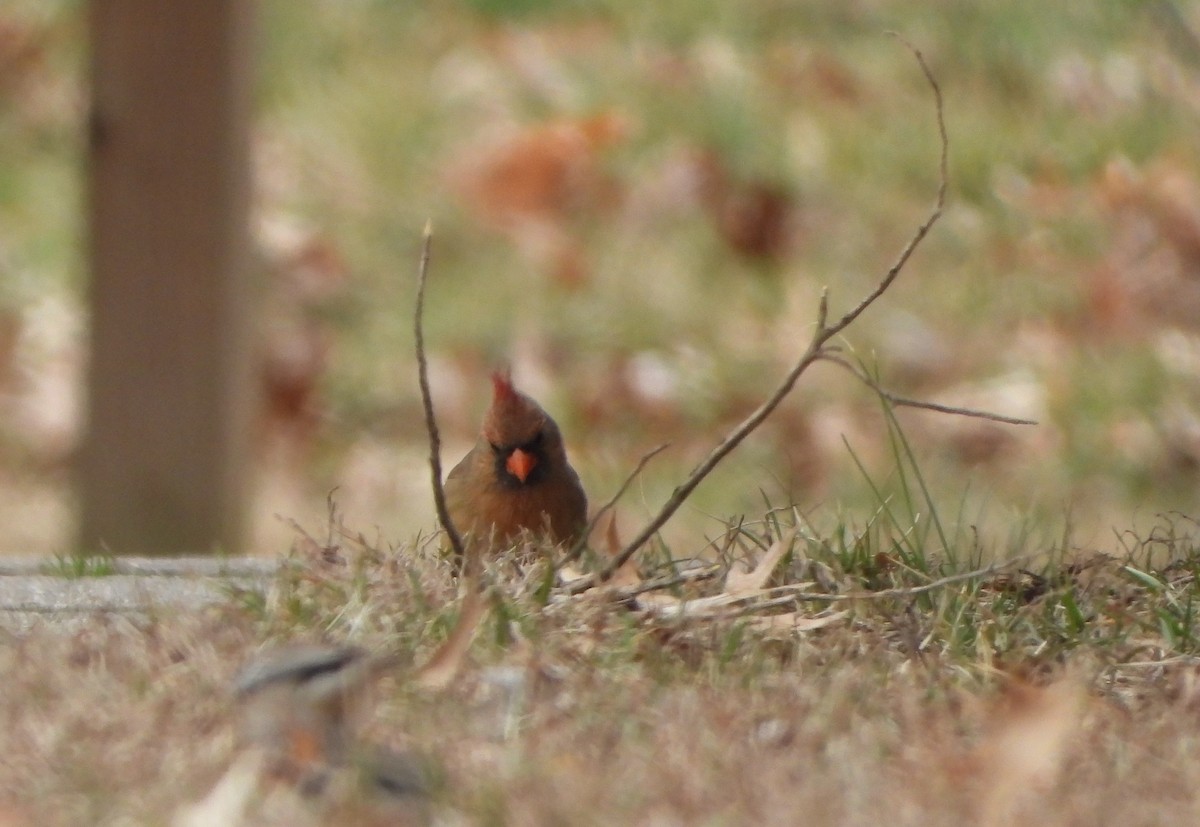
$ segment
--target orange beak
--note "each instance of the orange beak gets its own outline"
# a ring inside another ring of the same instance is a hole
[[[523,483],[536,465],[537,461],[536,456],[519,448],[518,448],[513,450],[507,459],[505,465],[506,469]]]

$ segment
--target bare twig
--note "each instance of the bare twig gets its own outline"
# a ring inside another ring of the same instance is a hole
[[[567,587],[569,593],[578,593],[610,578],[668,521],[719,463],[764,422],[790,392],[799,378],[812,364],[825,356],[828,342],[847,328],[890,287],[942,213],[948,184],[948,137],[946,132],[941,91],[921,52],[908,42],[898,37],[915,56],[934,94],[940,143],[939,182],[935,204],[930,214],[914,233],[895,262],[872,291],[853,308],[831,325],[827,324],[828,304],[826,291],[821,291],[816,328],[807,348],[766,401],[730,432],[673,492],[661,509],[634,538],[595,575],[575,581]]]
[[[636,584],[612,589],[608,595],[614,603],[621,603],[650,592],[666,590],[679,586],[713,579],[717,577],[725,570],[718,563],[701,567],[688,569],[675,574],[665,575],[649,579]],[[567,599],[564,595],[561,599]],[[572,593],[568,590],[567,595]]]
[[[979,410],[905,398],[894,394],[886,390],[867,374],[840,356],[826,351],[819,357],[824,361],[838,365],[851,373],[886,401],[894,406],[915,408],[1014,425],[1037,425],[1037,421],[1008,416]]]
[[[461,562],[466,562],[466,549],[463,539],[453,524],[447,508],[443,483],[440,453],[440,436],[434,412],[429,385],[423,333],[423,315],[425,288],[427,281],[433,231],[431,221],[427,221],[424,229],[418,275],[418,282],[414,324],[416,357],[418,366],[418,376],[425,418],[425,422],[430,444],[430,464],[435,507],[439,521],[446,533],[456,558]]]
[[[822,344],[848,327],[891,286],[919,245],[942,214],[948,183],[948,138],[945,125],[943,100],[940,88],[921,51],[899,34],[892,34],[913,53],[935,97],[936,117],[940,142],[939,176],[940,180],[934,208],[926,219],[918,228],[884,277],[869,294],[831,326],[825,327],[822,323],[817,334],[822,337]]]
[[[674,575],[667,575],[647,580],[635,586],[623,588],[617,591],[616,596],[622,599],[629,599],[648,592],[659,591],[690,583],[713,579],[720,575],[723,567],[714,564],[705,567],[686,570]]]
[[[602,506],[597,510],[587,525],[580,539],[565,557],[557,564],[556,568],[560,569],[579,558],[586,549],[589,537],[603,516],[612,509],[652,458],[670,446],[665,442],[643,455],[632,472],[627,477],[612,497]]]

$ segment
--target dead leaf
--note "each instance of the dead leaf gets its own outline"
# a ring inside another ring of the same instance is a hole
[[[748,628],[766,635],[788,636],[794,633],[811,631],[829,626],[841,621],[849,615],[848,611],[843,610],[815,617],[805,616],[798,612],[792,612],[754,617],[748,619],[746,624]]]
[[[512,241],[524,255],[566,287],[578,287],[589,277],[582,247],[571,225],[579,215],[604,209],[618,199],[620,189],[601,164],[606,150],[624,141],[631,127],[626,117],[616,112],[606,110],[587,118],[555,118],[505,136],[474,152],[477,157],[460,160],[450,175],[451,184],[481,222]]]
[[[458,674],[480,622],[486,611],[485,595],[469,577],[466,582],[466,595],[455,627],[445,642],[432,657],[414,676],[414,683],[421,688],[436,691],[446,688]]]
[[[792,547],[796,534],[794,530],[787,533],[774,543],[754,568],[748,572],[740,572],[732,567],[726,577],[725,592],[730,595],[747,595],[763,588],[784,556]]]
[[[609,581],[610,587],[618,589],[625,588],[634,588],[643,583],[635,561],[632,557],[622,564],[613,575]],[[609,556],[614,557],[620,553],[623,547],[617,532],[617,518],[615,511],[610,513],[607,528],[605,534],[605,543]]]
[[[738,178],[730,168],[728,161],[713,149],[696,153],[695,161],[698,193],[701,205],[709,215],[718,233],[735,253],[752,260],[774,261],[784,257],[796,245],[795,206],[793,195],[781,183],[759,178]]]

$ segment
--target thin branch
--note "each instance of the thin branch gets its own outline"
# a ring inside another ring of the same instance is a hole
[[[715,564],[705,567],[686,570],[675,575],[666,575],[648,580],[635,586],[622,588],[615,592],[615,596],[620,600],[627,600],[648,592],[665,590],[681,585],[712,579],[720,575],[723,570],[721,566]]]
[[[587,525],[580,539],[565,557],[557,564],[556,570],[577,560],[587,548],[589,537],[604,515],[612,509],[652,458],[670,446],[665,442],[643,455],[632,472],[627,477],[610,500],[597,510]]]
[[[826,326],[827,306],[827,292],[822,290],[818,311],[817,327],[807,348],[767,400],[722,440],[673,492],[661,509],[639,533],[596,575],[573,582],[568,588],[569,593],[578,593],[608,579],[644,545],[667,522],[718,464],[765,421],[791,391],[799,378],[814,362],[823,357],[825,344],[851,324],[890,287],[941,214],[948,185],[948,139],[945,126],[941,91],[921,52],[902,38],[898,38],[912,51],[934,93],[940,142],[940,179],[935,206],[928,218],[920,225],[895,262],[877,286],[859,304],[831,326]]]
[[[767,418],[790,392],[799,377],[820,355],[819,345],[814,341],[805,353],[768,399],[722,440],[699,465],[693,469],[683,483],[676,488],[661,509],[633,539],[595,576],[575,581],[569,588],[570,593],[584,591],[599,582],[606,581],[646,543],[674,514],[686,501],[697,486],[710,474],[713,469]]]
[[[663,575],[634,584],[613,589],[607,596],[615,603],[624,603],[643,594],[670,589],[683,585],[701,582],[718,577],[725,569],[718,564],[709,565],[685,570],[676,574]],[[567,600],[580,592],[567,587],[557,599],[561,602]],[[568,587],[573,586],[575,581],[568,584]],[[590,575],[580,579],[590,579]]]
[[[1038,425],[1037,421],[1008,416],[979,410],[905,398],[894,394],[886,390],[867,374],[839,356],[826,352],[821,355],[822,360],[838,365],[851,373],[882,398],[894,406],[921,409],[1014,425]]]
[[[794,606],[797,597],[791,596],[772,598],[759,603],[743,605],[727,611],[715,611],[711,614],[691,616],[695,619],[712,620],[732,620],[759,613],[767,609]]]
[[[419,267],[414,325],[416,358],[418,366],[418,376],[425,418],[425,422],[430,444],[430,465],[435,506],[439,521],[446,533],[457,560],[466,562],[466,548],[461,536],[453,524],[447,508],[443,483],[440,453],[441,444],[430,392],[423,333],[423,314],[425,289],[427,281],[433,231],[431,221],[427,221],[424,229]]]
[[[927,593],[957,583],[988,576],[1027,559],[1031,555],[1022,555],[1003,562],[995,562],[985,567],[944,577],[919,586],[907,587],[897,587],[875,591],[862,591],[843,593],[802,593],[794,596],[794,600],[817,602],[842,602],[846,601],[912,597]]]
[[[837,335],[851,324],[890,287],[919,245],[942,214],[948,185],[948,149],[949,143],[945,125],[942,93],[939,85],[920,50],[897,33],[891,33],[913,53],[935,97],[937,123],[940,141],[939,184],[934,208],[926,220],[922,223],[901,252],[898,258],[874,290],[830,327],[823,329],[823,341]]]
[[[822,287],[819,299],[818,312],[816,323],[816,329],[819,333],[825,330],[828,316],[828,285]]]

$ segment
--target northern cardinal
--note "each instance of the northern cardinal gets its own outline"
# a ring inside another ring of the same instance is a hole
[[[446,477],[445,490],[447,507],[454,526],[465,536],[469,554],[476,555],[476,550],[505,548],[526,531],[566,547],[579,541],[587,522],[587,499],[578,475],[569,464],[558,425],[533,399],[515,389],[508,374],[498,372],[492,375],[493,400],[486,414],[477,443]]]

